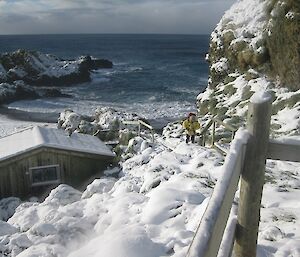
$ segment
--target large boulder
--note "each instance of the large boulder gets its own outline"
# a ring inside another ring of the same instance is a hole
[[[81,58],[80,68],[83,72],[84,70],[87,71],[94,70],[107,68],[111,68],[113,67],[113,63],[111,61],[104,59],[94,59],[90,56],[85,56]]]

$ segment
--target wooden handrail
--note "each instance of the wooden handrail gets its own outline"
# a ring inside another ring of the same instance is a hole
[[[231,131],[236,131],[238,130],[229,124],[225,123],[219,119],[214,117],[215,118],[212,118],[213,121],[217,123],[218,123],[223,126],[227,129]]]
[[[215,187],[211,198],[199,224],[187,254],[188,257],[230,257],[232,249],[234,250],[234,256],[239,257],[256,256],[257,240],[261,203],[262,191],[264,183],[264,176],[266,159],[300,162],[300,140],[295,140],[285,139],[277,140],[269,139],[269,135],[271,111],[271,96],[264,97],[263,101],[250,101],[248,113],[246,138],[244,143],[238,144],[236,140],[242,140],[242,135],[234,139],[229,152],[225,160],[222,175],[219,179]],[[240,194],[238,206],[238,218],[228,222],[229,213],[232,206],[234,197],[237,187],[240,178],[241,178],[240,189]],[[231,227],[229,237],[223,238],[224,230],[226,226]],[[203,130],[207,131],[212,124],[210,121]],[[213,123],[225,124],[215,119],[212,119]],[[233,235],[232,231],[236,231],[234,238],[235,240],[233,248]],[[233,127],[226,127],[234,132]],[[215,143],[213,147],[217,147]],[[222,244],[220,249],[221,240]]]
[[[208,123],[200,132],[200,134],[205,134],[211,126],[213,124],[213,120],[211,119]]]
[[[150,125],[141,120],[139,120],[139,123],[144,126],[150,129],[151,130],[153,130],[153,127]]]
[[[134,125],[138,126],[138,133],[139,137],[141,133],[141,126],[143,126],[147,128],[151,131],[152,141],[153,143],[154,141],[154,130],[153,126],[152,126],[148,124],[142,120],[138,119],[140,120],[130,121],[123,121],[121,122],[125,125]]]
[[[211,198],[195,234],[195,236],[189,248],[187,256],[190,257],[210,257],[217,256],[229,215],[232,205],[239,179],[239,177],[243,167],[244,157],[246,143],[242,141],[246,139],[238,139],[233,142],[232,148],[235,150],[231,150],[224,163],[222,176],[218,181],[216,185]]]
[[[300,162],[300,146],[299,142],[287,140],[276,140],[272,139],[274,140],[270,140],[268,148],[267,159],[277,160],[292,161],[296,162]]]
[[[202,136],[202,140],[201,145],[204,146],[205,146],[206,134],[212,125],[213,127],[211,142],[211,147],[215,148],[217,150],[221,149],[219,148],[221,147],[215,146],[215,140],[216,124],[222,125],[226,129],[232,132],[232,134],[231,139],[233,140],[235,133],[237,130],[237,129],[229,124],[226,123],[215,117],[212,117],[211,119],[204,128],[200,131],[200,135]],[[221,153],[223,154],[227,153],[222,150]]]
[[[133,120],[135,121],[123,121],[121,122],[125,125],[138,125],[139,123],[139,121],[137,120]]]

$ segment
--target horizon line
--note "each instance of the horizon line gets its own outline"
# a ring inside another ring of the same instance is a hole
[[[196,34],[190,33],[117,33],[111,32],[113,33],[35,33],[17,34],[0,34],[0,36],[37,36],[64,35],[168,35],[172,36],[172,35],[176,36],[180,35],[185,36],[206,36],[212,34],[210,33],[207,34],[203,33]]]

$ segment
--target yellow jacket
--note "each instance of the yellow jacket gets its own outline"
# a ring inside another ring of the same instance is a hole
[[[191,121],[188,119],[186,119],[183,123],[183,128],[187,131],[185,132],[189,135],[195,135],[196,133],[195,131],[200,128],[200,125],[198,121]]]

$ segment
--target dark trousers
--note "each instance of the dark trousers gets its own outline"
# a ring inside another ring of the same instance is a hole
[[[189,142],[191,138],[191,142],[194,143],[195,143],[195,135],[191,135],[191,136],[187,134],[186,137],[186,143],[190,143]]]

